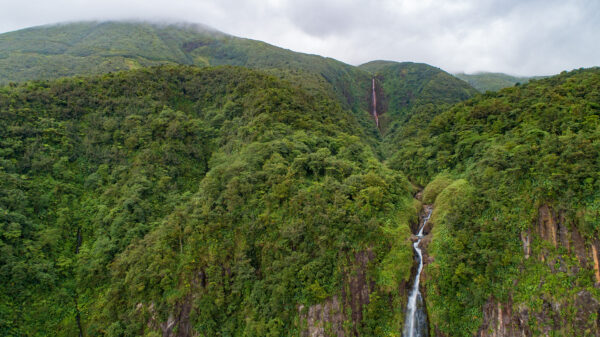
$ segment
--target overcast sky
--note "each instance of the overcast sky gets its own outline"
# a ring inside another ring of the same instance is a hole
[[[520,75],[541,75],[557,73],[563,70],[600,65],[600,0],[341,0],[101,0],[0,0],[0,33],[37,25],[67,21],[117,19],[140,19],[202,23],[233,35],[261,40],[289,49],[331,57],[355,65],[377,59],[424,62],[451,72],[497,71]]]

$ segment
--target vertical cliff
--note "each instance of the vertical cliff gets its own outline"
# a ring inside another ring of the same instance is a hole
[[[524,260],[522,268],[523,277],[514,280],[514,290],[504,302],[491,297],[483,308],[483,322],[477,334],[482,337],[511,336],[546,336],[550,335],[575,336],[600,336],[600,303],[598,299],[600,281],[598,269],[598,241],[594,238],[585,239],[576,226],[577,222],[575,218],[569,218],[566,211],[561,209],[556,210],[548,204],[544,204],[539,207],[536,221],[531,228],[521,234]]]

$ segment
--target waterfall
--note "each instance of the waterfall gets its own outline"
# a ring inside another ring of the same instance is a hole
[[[372,78],[372,114],[375,120],[376,124],[376,125],[379,129],[379,124],[377,111],[376,106],[377,101],[375,87],[375,78]]]
[[[420,275],[423,268],[423,262],[421,249],[418,247],[423,237],[423,231],[432,213],[433,208],[428,208],[427,214],[423,220],[417,235],[418,239],[413,245],[419,263],[411,291],[410,291],[407,305],[403,337],[427,337],[429,332],[428,329],[427,317],[424,308],[422,296],[419,289]]]

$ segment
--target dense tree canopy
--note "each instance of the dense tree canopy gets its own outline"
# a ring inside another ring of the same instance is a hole
[[[306,328],[308,311],[340,301],[345,335],[392,336],[400,334],[413,259],[410,226],[415,224],[422,204],[412,197],[423,186],[422,203],[434,204],[432,234],[422,242],[427,264],[423,281],[432,333],[470,337],[485,325],[483,308],[490,303],[504,303],[529,314],[523,324],[535,335],[593,335],[599,327],[598,312],[583,317],[575,298],[583,293],[600,304],[600,293],[586,248],[600,246],[600,121],[600,69],[582,69],[480,95],[467,83],[439,69],[425,64],[372,61],[356,68],[331,59],[291,52],[256,41],[236,38],[199,26],[108,22],[47,26],[0,35],[0,85],[0,131],[0,334],[10,336],[84,335],[89,336],[158,336],[170,329],[192,330],[203,336],[299,336]],[[577,234],[578,248],[550,242],[536,232],[543,209],[567,232]],[[374,82],[380,126],[371,119]],[[323,328],[331,334],[331,320]]]
[[[0,329],[4,335],[46,335],[64,331],[75,334],[78,316],[85,334],[113,336],[151,334],[176,311],[190,305],[190,324],[206,335],[284,335],[296,332],[297,305],[317,303],[341,291],[341,274],[350,267],[348,257],[367,248],[376,252],[376,267],[369,272],[381,293],[398,298],[397,285],[410,277],[411,258],[403,258],[400,264],[385,261],[410,254],[408,222],[415,214],[411,197],[412,188],[403,175],[387,168],[376,159],[370,146],[362,141],[356,119],[325,93],[308,93],[276,78],[241,68],[162,67],[96,77],[66,79],[53,82],[32,82],[0,90],[1,135],[2,149],[0,191],[2,226],[0,273],[3,285]],[[379,329],[396,324],[388,314],[375,317]],[[388,303],[380,302],[381,310],[391,310]]]
[[[569,319],[570,325],[561,327],[566,335],[578,335],[573,329],[574,295],[583,290],[591,291],[597,299],[600,294],[593,285],[595,281],[590,269],[572,268],[580,263],[566,247],[552,248],[535,236],[532,245],[534,254],[543,255],[542,260],[558,261],[559,271],[536,259],[525,260],[521,239],[522,233],[531,233],[538,220],[538,207],[547,205],[564,215],[563,226],[582,235],[588,244],[595,242],[600,235],[598,219],[599,192],[600,116],[600,70],[596,68],[565,73],[554,77],[476,97],[434,116],[430,122],[416,131],[414,137],[403,138],[396,153],[388,160],[389,165],[404,172],[416,183],[425,184],[433,179],[426,188],[424,198],[435,201],[436,209],[432,220],[435,224],[431,250],[436,260],[428,269],[432,276],[428,284],[431,314],[435,324],[451,336],[472,336],[481,324],[483,304],[490,296],[502,300],[511,297],[535,313],[543,310],[542,301],[561,303],[560,315]],[[532,331],[538,333],[543,323],[532,316],[530,323]]]

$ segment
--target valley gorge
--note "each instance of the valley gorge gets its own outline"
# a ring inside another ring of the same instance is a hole
[[[330,58],[293,52],[258,41],[237,38],[203,27],[120,22],[87,22],[37,28],[0,35],[0,155],[0,336],[293,336],[297,337],[412,336],[469,337],[600,336],[600,118],[600,68],[580,69],[484,93],[443,70],[423,63],[374,61],[355,67]],[[30,67],[19,67],[26,54]]]

